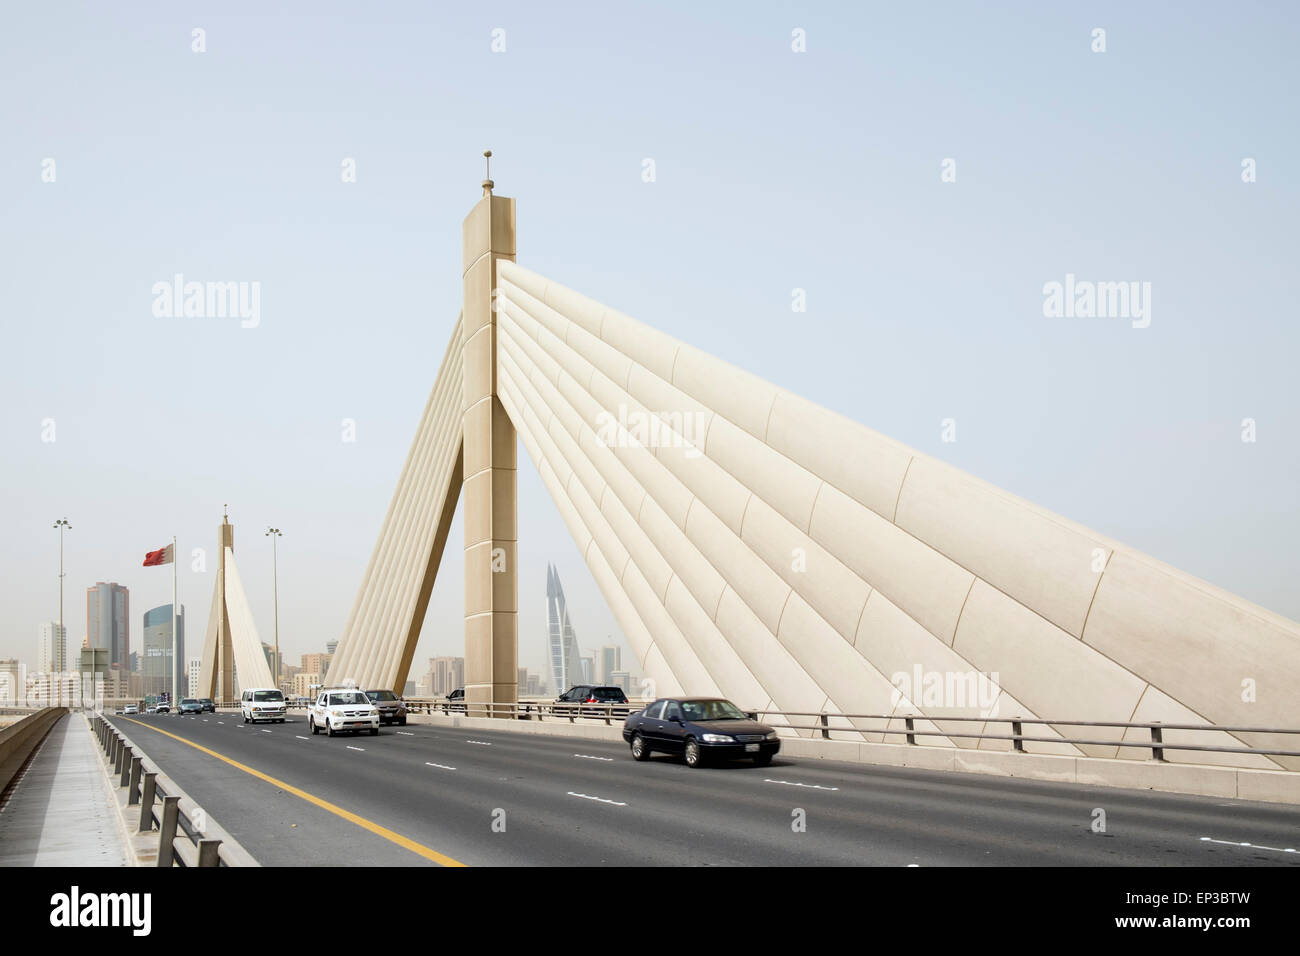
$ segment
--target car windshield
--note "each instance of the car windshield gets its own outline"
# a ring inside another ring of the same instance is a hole
[[[374,701],[393,701],[397,699],[395,694],[389,690],[375,690],[366,692],[368,697]]]
[[[350,705],[369,704],[370,702],[364,693],[360,692],[352,692],[350,693],[337,693],[329,695],[329,703],[331,706],[338,705]]]
[[[598,687],[593,690],[592,695],[599,700],[607,700],[611,701],[622,702],[626,699],[621,688],[615,687]]]
[[[198,702],[193,699],[182,699],[181,704],[184,705],[196,704]]]
[[[683,701],[681,705],[685,719],[692,722],[705,721],[746,719],[746,714],[740,711],[735,705],[728,701],[720,700]]]
[[[283,693],[277,690],[266,690],[262,691],[254,691],[252,699],[257,702],[279,702],[283,701]]]

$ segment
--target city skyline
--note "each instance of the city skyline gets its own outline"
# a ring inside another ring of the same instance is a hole
[[[539,673],[546,679],[551,680],[552,672],[546,662],[549,657],[549,620],[540,641],[531,641],[521,630],[520,653],[521,667],[526,666],[534,673]],[[282,618],[282,655],[287,660],[300,659],[311,654],[329,654],[325,647],[337,639],[333,636],[316,648],[304,647],[300,651],[296,644],[292,645],[284,641],[284,622]],[[131,588],[119,584],[115,581],[100,581],[87,589],[89,603],[89,595],[98,592],[99,587],[116,587],[127,596],[128,603]],[[17,653],[12,656],[23,662],[29,673],[40,673],[39,659],[29,663],[25,654]],[[152,612],[171,607],[170,601],[142,613],[141,635],[149,625],[147,619]],[[619,641],[617,648],[620,656],[629,652],[622,640],[621,632],[616,631],[607,636],[607,640],[611,639]],[[601,651],[601,647],[580,647],[581,657],[598,655]],[[86,632],[76,647],[81,648],[87,639],[90,628],[88,610],[88,621]],[[180,604],[182,618],[180,630],[183,636],[185,629],[183,619],[185,605],[183,600]],[[182,644],[181,659],[185,661],[189,655]],[[547,565],[548,583],[553,570],[549,561]],[[259,618],[258,625],[261,630],[263,622]],[[0,659],[6,655],[0,650]],[[251,594],[249,603],[254,603]],[[203,622],[206,628],[206,614]],[[426,617],[426,626],[430,623]],[[41,622],[42,628],[47,622]],[[170,625],[170,616],[167,623]]]

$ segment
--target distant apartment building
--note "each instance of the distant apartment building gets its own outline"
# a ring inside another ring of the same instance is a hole
[[[19,701],[25,691],[24,668],[18,659],[0,659],[0,703],[14,704]]]
[[[100,582],[87,589],[87,639],[89,647],[103,647],[109,649],[110,666],[128,672],[132,671],[129,625],[129,589],[112,582]]]
[[[292,694],[296,697],[312,697],[314,688],[322,684],[322,675],[318,672],[303,670],[292,677]]]
[[[143,694],[147,696],[155,696],[165,691],[175,696],[180,695],[187,686],[187,677],[180,663],[185,661],[185,629],[184,606],[180,607],[177,614],[176,627],[175,658],[173,658],[172,625],[172,606],[170,603],[148,610],[143,617],[143,655],[140,668]]]
[[[519,697],[532,696],[541,696],[544,692],[544,676],[533,672],[528,667],[518,669],[517,689]]]
[[[318,674],[323,677],[328,673],[329,665],[332,659],[332,653],[317,653],[302,654],[301,659],[301,671]]]
[[[435,697],[445,696],[453,690],[464,687],[465,661],[463,657],[438,657],[429,659],[429,695]]]
[[[137,689],[132,686],[133,682],[139,680],[138,676],[126,674],[116,669],[110,669],[103,677],[103,695],[105,703],[118,700],[139,700],[140,696]]]
[[[37,707],[56,706],[67,706],[80,703],[79,676],[74,672],[65,672],[28,674],[26,680],[26,693],[28,705]]]
[[[66,632],[66,626],[62,626],[57,622],[42,622],[39,628],[37,661],[38,659],[37,673],[50,673],[68,671]]]
[[[621,670],[621,648],[613,645],[606,645],[601,647],[597,655],[597,669],[596,680],[607,684],[611,683],[610,675]]]
[[[266,661],[273,680],[278,676],[281,684],[285,683],[286,673],[284,665],[282,651],[278,654],[273,646],[263,641],[262,646]],[[277,665],[277,657],[280,659]]]
[[[187,696],[194,698],[200,697],[199,686],[201,678],[202,662],[201,658],[191,658],[188,662],[188,687]]]

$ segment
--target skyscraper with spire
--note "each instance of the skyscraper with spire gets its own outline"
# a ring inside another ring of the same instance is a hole
[[[582,681],[582,670],[578,645],[567,611],[565,596],[556,571],[552,565],[548,564],[547,573],[547,614],[551,675],[557,694],[562,693],[575,683]]]

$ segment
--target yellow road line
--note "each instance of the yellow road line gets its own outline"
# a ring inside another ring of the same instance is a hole
[[[187,739],[140,721],[123,716],[121,719],[141,726],[185,744],[244,772],[256,777],[367,830],[418,855],[447,867],[463,867],[467,865],[356,814],[293,786],[287,783]]]

